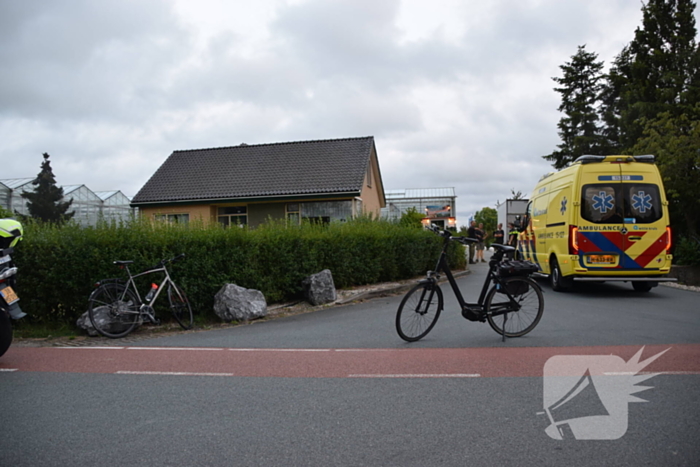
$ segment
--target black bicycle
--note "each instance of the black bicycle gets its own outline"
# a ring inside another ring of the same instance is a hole
[[[107,279],[96,283],[97,287],[92,293],[89,299],[88,313],[90,321],[96,330],[105,337],[116,338],[126,336],[137,326],[147,321],[157,325],[161,322],[155,317],[154,305],[162,290],[167,287],[168,300],[173,315],[182,328],[186,330],[191,329],[193,325],[193,315],[190,303],[185,293],[172,279],[165,265],[174,262],[184,257],[184,253],[173,258],[161,260],[157,265],[133,276],[128,265],[134,261],[114,261],[114,264],[126,270],[128,277],[126,281],[119,279]],[[163,273],[164,277],[160,285],[154,283],[142,299],[136,286],[134,279],[138,277],[156,273]]]
[[[402,300],[396,315],[396,330],[401,338],[410,342],[418,341],[429,333],[435,325],[443,307],[443,295],[438,283],[440,270],[444,272],[461,307],[463,317],[471,321],[488,322],[493,329],[501,335],[503,340],[507,337],[520,337],[532,331],[540,321],[544,307],[543,293],[539,285],[529,276],[538,269],[532,262],[512,260],[516,248],[507,245],[493,244],[495,252],[489,262],[489,271],[484,283],[477,303],[467,303],[464,299],[447,262],[447,249],[450,241],[457,241],[464,244],[478,241],[470,238],[453,236],[449,231],[431,225],[431,230],[444,238],[442,250],[434,271],[428,271],[427,276],[411,289]]]

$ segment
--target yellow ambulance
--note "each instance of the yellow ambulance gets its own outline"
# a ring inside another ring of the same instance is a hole
[[[630,281],[635,290],[647,292],[659,282],[676,280],[665,277],[670,271],[672,258],[670,254],[671,238],[667,201],[660,174],[654,162],[654,156],[602,156],[588,155],[580,157],[568,167],[560,171],[543,176],[533,191],[521,227],[518,245],[520,255],[538,265],[540,273],[549,276],[553,290],[560,291],[570,288],[575,281]]]

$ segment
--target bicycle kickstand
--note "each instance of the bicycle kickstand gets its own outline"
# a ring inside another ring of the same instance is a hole
[[[505,342],[505,330],[507,322],[508,312],[504,313],[504,318],[502,332],[502,342]]]

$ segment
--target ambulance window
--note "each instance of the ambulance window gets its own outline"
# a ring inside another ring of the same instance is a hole
[[[626,223],[635,223],[642,224],[655,222],[661,218],[662,212],[660,196],[658,186],[650,184],[623,184],[625,207],[625,213]]]
[[[585,185],[582,189],[582,193],[581,214],[583,218],[591,222],[607,224],[614,223],[622,223],[623,219],[622,214],[622,205],[616,185],[595,184],[591,185]]]

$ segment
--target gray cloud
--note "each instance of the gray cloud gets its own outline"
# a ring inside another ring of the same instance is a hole
[[[59,184],[86,184],[94,190],[120,189],[133,196],[173,150],[230,145],[373,135],[376,140],[385,188],[456,187],[459,223],[476,210],[508,197],[511,187],[527,193],[550,166],[539,157],[555,149],[558,99],[551,77],[561,74],[559,68],[583,43],[609,61],[631,38],[641,19],[640,5],[626,0],[505,0],[433,5],[395,0],[296,1],[272,0],[221,2],[199,1],[195,10],[188,3],[159,0],[56,0],[49,2],[6,2],[0,8],[0,156],[5,163],[0,178],[32,177],[38,172],[42,153],[49,151]]]

